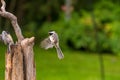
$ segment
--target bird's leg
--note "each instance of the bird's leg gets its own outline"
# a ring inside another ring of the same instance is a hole
[[[7,50],[9,54],[10,52],[11,54],[11,45],[13,44],[9,43],[8,46]]]

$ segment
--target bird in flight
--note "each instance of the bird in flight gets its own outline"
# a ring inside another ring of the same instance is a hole
[[[55,31],[52,31],[48,32],[49,34],[50,35],[41,42],[41,47],[47,50],[47,49],[55,47],[57,52],[57,55],[59,59],[63,59],[64,57],[64,55],[59,45],[59,40],[58,35]]]

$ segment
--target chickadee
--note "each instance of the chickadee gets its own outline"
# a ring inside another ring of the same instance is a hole
[[[49,37],[45,39],[41,42],[41,47],[47,49],[55,47],[57,52],[57,55],[59,59],[63,59],[64,57],[63,51],[62,53],[60,46],[59,45],[59,39],[57,33],[54,31],[50,31],[49,33]]]
[[[4,43],[4,44],[8,46],[8,52],[12,51],[11,50],[10,47],[13,43],[14,44],[13,40],[11,36],[8,32],[4,31],[2,31],[1,38],[1,39]]]

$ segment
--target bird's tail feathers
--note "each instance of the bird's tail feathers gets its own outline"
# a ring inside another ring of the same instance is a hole
[[[57,55],[59,59],[63,59],[64,57],[64,55],[60,47],[58,46],[56,46],[57,54]]]

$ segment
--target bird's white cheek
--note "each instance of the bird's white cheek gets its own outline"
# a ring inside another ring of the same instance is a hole
[[[49,37],[51,42],[54,42],[54,40],[52,36]]]

